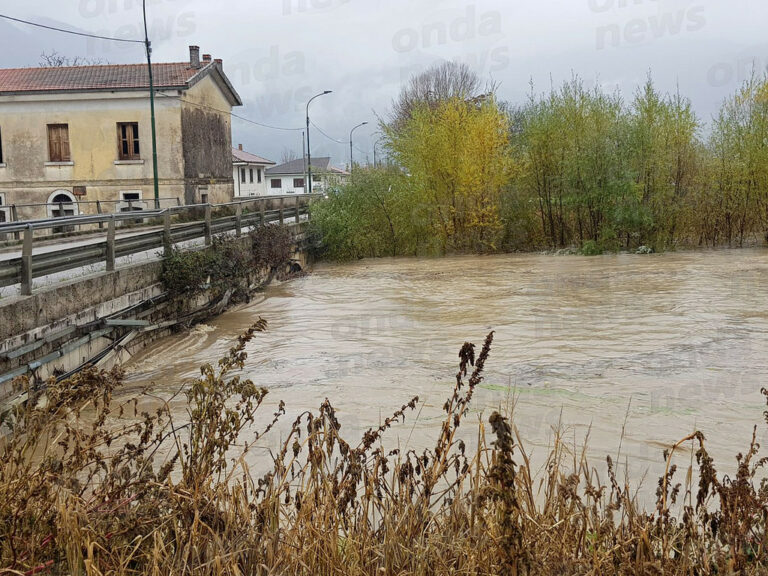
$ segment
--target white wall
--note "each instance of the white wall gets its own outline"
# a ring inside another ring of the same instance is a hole
[[[234,188],[235,196],[261,196],[270,194],[267,185],[267,178],[265,174],[266,166],[256,164],[236,165],[233,166]],[[245,170],[245,182],[242,181],[242,170]],[[251,182],[251,170],[253,174],[253,182]],[[261,182],[259,182],[259,171],[261,174]]]
[[[283,194],[301,194],[305,192],[304,187],[294,186],[294,179],[300,179],[304,180],[306,178],[299,176],[269,176],[268,193],[272,195]],[[283,184],[281,188],[272,188],[272,181],[279,181]]]
[[[267,194],[273,195],[282,194],[300,194],[305,193],[305,187],[294,186],[294,179],[300,178],[306,181],[306,177],[298,176],[268,176],[267,190]],[[327,179],[326,175],[317,175],[313,174],[313,183],[312,188],[314,193],[323,192],[327,187]],[[278,180],[282,182],[282,188],[272,188],[271,181]]]

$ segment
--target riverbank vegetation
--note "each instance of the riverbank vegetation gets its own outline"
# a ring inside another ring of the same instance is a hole
[[[121,371],[88,370],[63,383],[50,382],[44,395],[23,382],[31,400],[2,415],[0,445],[0,574],[217,574],[316,574],[361,575],[402,574],[763,574],[768,566],[768,487],[758,479],[765,464],[753,435],[726,475],[718,473],[700,432],[679,440],[658,456],[665,462],[665,474],[658,479],[655,505],[643,510],[610,458],[599,466],[556,434],[542,472],[532,469],[512,416],[494,412],[476,421],[470,405],[491,353],[492,332],[479,350],[467,342],[461,347],[454,388],[448,392],[434,448],[419,453],[387,438],[418,417],[419,398],[409,399],[390,416],[358,438],[350,438],[328,399],[315,411],[292,416],[290,429],[264,446],[289,408],[280,403],[266,409],[267,390],[239,374],[246,361],[245,347],[267,324],[260,319],[216,365],[203,365],[200,377],[178,389],[189,407],[185,422],[174,420],[167,399],[144,397],[118,404],[111,395],[121,381]],[[258,457],[258,475],[247,463]],[[150,399],[157,409],[141,411]],[[475,438],[477,450],[466,446]]]
[[[174,247],[169,256],[163,260],[162,283],[171,296],[191,298],[209,290],[214,301],[223,298],[236,301],[247,300],[255,282],[266,285],[289,264],[293,253],[294,241],[290,231],[284,226],[270,225],[257,227],[244,238],[221,236],[214,236],[210,246],[200,250],[184,250]]]
[[[430,255],[454,252],[490,252],[573,248],[589,254],[621,250],[660,251],[683,246],[744,246],[768,241],[768,80],[754,76],[722,104],[719,114],[707,124],[694,113],[690,99],[680,93],[662,94],[650,78],[629,98],[599,86],[589,87],[578,76],[543,94],[532,88],[528,100],[520,105],[498,101],[493,86],[484,86],[466,66],[447,63],[414,77],[394,103],[392,116],[380,123],[390,161],[386,166],[355,167],[350,184],[314,206],[315,229],[326,257],[338,259],[392,255]]]

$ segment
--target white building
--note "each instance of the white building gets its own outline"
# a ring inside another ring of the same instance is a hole
[[[232,148],[233,164],[233,172],[235,197],[262,196],[267,195],[271,193],[267,187],[267,183],[266,170],[271,166],[275,166],[274,162],[244,151],[241,143],[237,148]]]
[[[266,172],[268,182],[269,194],[300,194],[310,191],[305,189],[306,164],[304,159],[299,159],[268,168]],[[329,157],[312,157],[312,192],[317,193],[323,192],[331,188],[341,185],[348,179],[349,173],[341,169],[331,166]]]

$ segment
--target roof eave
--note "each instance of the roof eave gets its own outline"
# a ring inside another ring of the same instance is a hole
[[[268,166],[273,164],[275,163],[265,162],[253,161],[237,160],[233,158],[233,164],[236,165],[251,165]]]
[[[78,88],[68,89],[52,89],[10,91],[0,91],[0,96],[29,95],[67,94],[98,93],[131,92],[149,92],[149,86],[144,87],[120,87],[98,88],[92,88],[82,89]],[[189,87],[183,84],[182,85],[166,86],[154,86],[155,92],[170,90],[185,90]]]
[[[202,67],[199,72],[187,81],[187,86],[191,88],[193,86],[205,77],[211,75],[216,71],[215,81],[221,86],[223,84],[224,90],[222,90],[230,103],[231,106],[242,106],[243,102],[224,72],[220,65],[218,65],[215,61]]]

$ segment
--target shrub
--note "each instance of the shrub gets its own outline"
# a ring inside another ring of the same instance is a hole
[[[257,268],[266,268],[271,272],[275,272],[282,266],[290,262],[293,253],[294,241],[290,231],[286,226],[268,225],[256,228],[251,234],[254,263]]]
[[[592,240],[588,240],[583,243],[580,252],[583,255],[590,256],[594,256],[603,254],[603,249],[599,242]]]
[[[214,255],[211,250],[191,251],[183,251],[174,247],[168,257],[164,259],[161,279],[167,291],[174,296],[198,294],[204,291],[214,260]]]

